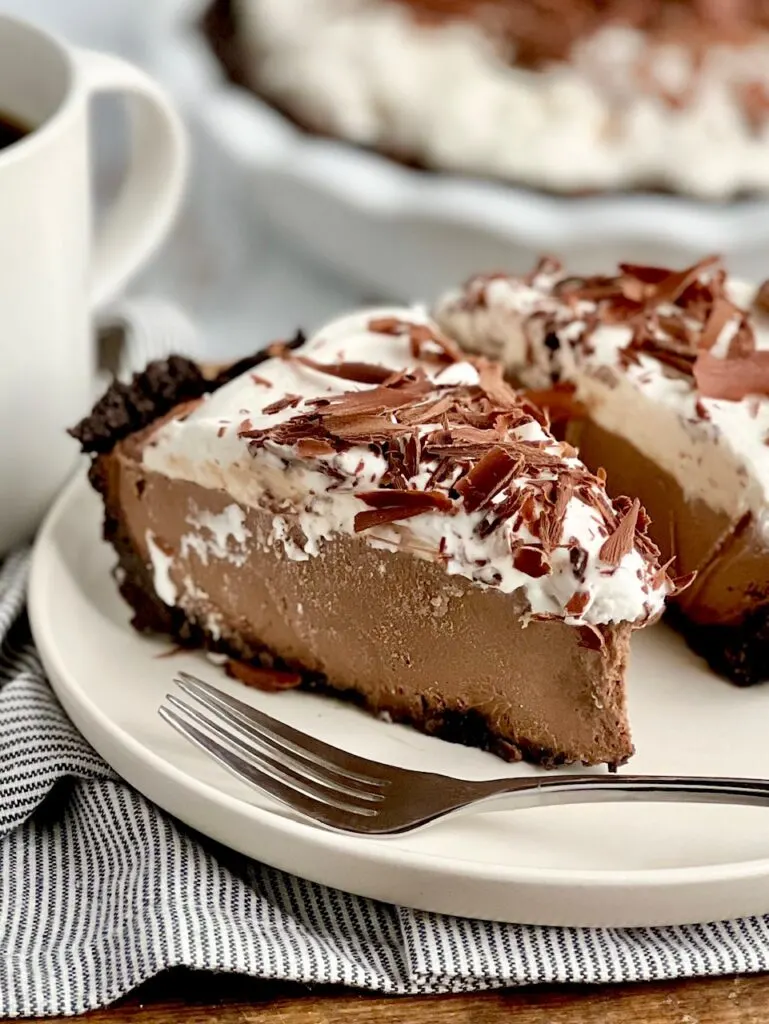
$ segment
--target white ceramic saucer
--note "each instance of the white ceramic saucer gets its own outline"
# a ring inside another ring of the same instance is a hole
[[[325,884],[391,902],[458,915],[537,924],[633,926],[697,922],[769,912],[769,809],[635,804],[558,808],[468,816],[398,839],[358,839],[323,831],[296,820],[205,757],[161,721],[156,710],[178,668],[192,671],[307,732],[378,760],[476,778],[533,771],[525,766],[508,766],[493,756],[423,736],[409,728],[385,724],[330,698],[294,692],[272,695],[251,691],[230,680],[201,654],[160,657],[171,649],[167,641],[139,637],[129,626],[129,613],[109,576],[114,555],[100,539],[100,503],[80,476],[63,492],[41,531],[34,556],[30,592],[30,614],[36,641],[53,685],[66,710],[95,748],[133,785],[190,826],[257,859]],[[638,751],[632,771],[769,776],[769,685],[740,691],[712,676],[664,626],[637,635],[630,681],[632,723]]]

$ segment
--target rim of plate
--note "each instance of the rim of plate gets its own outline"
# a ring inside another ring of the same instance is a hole
[[[769,197],[713,202],[680,195],[636,192],[581,196],[551,194],[499,181],[410,168],[377,152],[344,141],[305,132],[269,104],[227,80],[197,25],[207,0],[176,0],[172,10],[160,18],[149,53],[153,69],[188,107],[187,112],[238,163],[314,185],[341,202],[378,218],[408,215],[488,232],[496,237],[541,248],[575,243],[589,230],[592,241],[620,239],[681,244],[705,251],[731,252],[769,239]]]
[[[161,756],[114,722],[82,692],[77,680],[60,658],[56,642],[50,640],[49,614],[43,579],[49,553],[56,549],[56,532],[70,505],[87,484],[83,473],[78,472],[65,486],[49,511],[38,533],[32,555],[28,591],[28,611],[36,643],[44,660],[54,665],[55,673],[71,698],[136,757],[140,758],[184,790],[193,789],[238,814],[283,832],[287,838],[311,835],[311,843],[338,848],[341,843],[357,855],[368,850],[374,859],[392,864],[409,860],[414,866],[444,875],[455,874],[447,865],[461,863],[466,874],[479,879],[486,878],[523,885],[569,886],[579,885],[600,889],[622,886],[665,888],[721,883],[769,875],[769,858],[709,865],[627,870],[603,869],[541,868],[482,863],[460,857],[406,850],[395,845],[399,837],[358,837],[317,827],[236,798],[205,782],[200,781]]]

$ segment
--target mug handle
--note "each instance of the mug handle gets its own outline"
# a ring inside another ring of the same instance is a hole
[[[98,307],[117,293],[133,273],[157,248],[171,228],[183,195],[188,162],[188,150],[185,131],[180,119],[162,90],[148,75],[133,65],[115,56],[88,50],[77,50],[76,61],[89,98],[98,94],[115,92],[127,95],[130,129],[129,165],[118,195],[105,215],[94,241],[93,267],[90,291],[92,307]]]

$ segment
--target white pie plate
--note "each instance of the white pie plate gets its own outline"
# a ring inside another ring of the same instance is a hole
[[[507,765],[490,755],[422,735],[406,727],[387,724],[332,698],[293,692],[267,696],[231,681],[201,654],[180,654],[163,658],[170,643],[136,635],[110,575],[114,555],[100,539],[100,503],[80,475],[62,493],[40,533],[33,558],[29,606],[35,640],[57,695],[86,738],[125,779],[169,812],[206,835],[262,861],[322,883],[389,902],[458,915],[534,924],[632,926],[701,922],[769,912],[769,809],[679,805],[593,805],[464,816],[409,836],[390,839],[354,838],[316,828],[296,819],[213,763],[162,722],[156,711],[178,669],[192,671],[287,722],[328,741],[385,762],[477,778],[531,772],[530,767]],[[740,691],[712,676],[666,627],[658,626],[636,636],[630,684],[632,722],[638,751],[631,766],[636,771],[769,777],[769,686]]]

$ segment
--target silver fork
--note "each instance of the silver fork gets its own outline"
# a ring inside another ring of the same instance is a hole
[[[769,805],[769,781],[756,779],[622,775],[561,775],[472,781],[382,764],[338,749],[277,720],[188,673],[181,671],[175,681],[191,702],[169,693],[158,714],[171,726],[230,771],[312,821],[336,830],[363,835],[389,835],[407,832],[471,807],[479,809],[522,808],[585,802],[634,801],[666,801]]]

